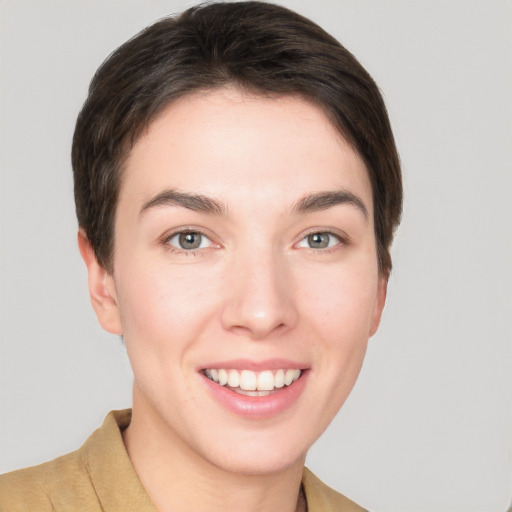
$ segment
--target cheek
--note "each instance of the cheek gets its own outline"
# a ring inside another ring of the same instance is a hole
[[[323,279],[318,274],[313,282],[303,283],[306,287],[315,291],[308,294],[304,293],[308,298],[306,309],[311,312],[309,316],[328,341],[336,346],[348,344],[357,344],[362,339],[366,341],[369,335],[373,309],[376,297],[377,285],[377,274],[370,269],[366,272],[348,272],[341,269],[337,272],[331,272],[325,275]]]
[[[118,279],[124,285],[117,291],[124,337],[128,348],[134,351],[152,347],[151,354],[155,357],[160,357],[172,350],[176,354],[193,342],[206,321],[214,314],[216,294],[211,288],[214,280],[199,273],[188,272],[183,267],[178,269],[163,265],[159,267],[154,265],[131,265],[131,278]]]
[[[339,267],[334,271],[327,272],[323,277],[317,273],[316,288],[311,288],[313,283],[308,283],[308,287],[316,291],[310,296],[306,307],[309,312],[308,316],[315,332],[314,358],[316,362],[316,374],[320,380],[319,386],[329,388],[317,396],[324,396],[320,401],[328,419],[335,414],[350,392],[359,374],[366,351],[377,288],[378,278],[377,267],[371,264],[373,260],[369,260],[368,265],[362,265],[359,269]],[[322,287],[318,286],[319,281],[326,284]]]

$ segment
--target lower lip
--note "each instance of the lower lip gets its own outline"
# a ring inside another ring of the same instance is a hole
[[[227,409],[240,416],[256,419],[263,419],[277,416],[291,407],[299,398],[305,386],[308,372],[302,371],[301,377],[289,386],[281,388],[266,396],[248,396],[239,394],[226,387],[220,385],[209,379],[205,375],[201,375],[210,392],[217,401]]]

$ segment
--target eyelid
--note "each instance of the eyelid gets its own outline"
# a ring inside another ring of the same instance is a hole
[[[301,234],[297,242],[294,243],[294,247],[298,247],[298,245],[308,237],[314,234],[327,234],[332,236],[338,239],[339,243],[332,246],[321,249],[317,249],[308,247],[306,248],[316,252],[328,252],[336,249],[340,245],[347,245],[351,242],[347,234],[339,230],[330,228],[315,227],[307,230]]]
[[[207,230],[193,226],[184,226],[175,228],[165,233],[160,239],[160,243],[164,245],[166,249],[177,254],[192,255],[212,248],[216,248],[220,247],[220,244],[215,242],[212,235],[207,233]],[[172,245],[169,243],[174,237],[188,233],[196,233],[204,237],[209,240],[210,244],[209,246],[195,249],[183,249],[177,246]]]

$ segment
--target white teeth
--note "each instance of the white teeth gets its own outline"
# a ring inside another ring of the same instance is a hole
[[[242,370],[240,377],[240,382],[239,387],[243,390],[252,391],[257,389],[257,378],[255,372],[247,370]]]
[[[228,373],[228,385],[235,388],[240,386],[240,377],[239,373],[235,370],[229,370]]]
[[[240,388],[238,388],[234,390],[236,392],[243,395],[248,396],[267,396],[271,394],[271,391],[249,391],[243,390]]]
[[[285,377],[284,370],[280,369],[276,372],[276,373],[274,377],[274,386],[277,388],[281,388],[284,386],[285,382]]]
[[[257,380],[257,389],[260,391],[269,391],[274,389],[274,377],[271,371],[263,371],[258,375]]]
[[[219,384],[223,386],[227,384],[228,380],[228,374],[226,370],[222,369],[221,368],[218,372]]]
[[[293,382],[299,378],[300,374],[300,370],[289,369],[286,372],[284,380],[285,385],[288,386]]]
[[[279,369],[274,372],[270,370],[266,370],[258,373],[250,370],[244,370],[240,371],[233,369],[207,369],[203,372],[209,379],[223,386],[228,386],[238,391],[242,394],[253,396],[266,396],[275,389],[279,389],[285,386],[289,386],[301,377],[302,371],[298,369]]]

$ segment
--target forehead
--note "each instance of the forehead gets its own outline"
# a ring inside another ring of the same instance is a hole
[[[120,203],[147,200],[164,187],[216,196],[229,202],[230,194],[254,202],[258,192],[273,195],[277,201],[293,201],[300,193],[345,188],[362,196],[371,212],[371,188],[364,163],[359,155],[334,127],[320,107],[300,97],[294,96],[269,97],[246,93],[234,88],[226,88],[187,95],[169,105],[149,126],[133,147],[124,166],[120,195]]]

